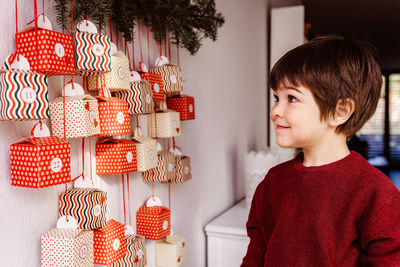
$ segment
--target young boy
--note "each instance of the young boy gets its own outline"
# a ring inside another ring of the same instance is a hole
[[[287,148],[299,148],[303,150],[293,160],[283,163],[271,169],[257,188],[254,195],[248,220],[246,225],[250,241],[247,253],[242,262],[242,267],[276,266],[316,266],[320,267],[333,266],[400,266],[400,193],[386,176],[372,166],[357,153],[348,149],[345,141],[357,132],[375,111],[381,91],[382,79],[380,69],[374,58],[368,45],[344,39],[340,37],[320,37],[290,51],[277,62],[270,75],[270,83],[274,92],[275,104],[269,113],[276,132],[276,141],[279,146]]]

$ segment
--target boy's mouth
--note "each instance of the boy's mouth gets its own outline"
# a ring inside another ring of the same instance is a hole
[[[283,130],[291,128],[287,126],[277,125],[279,124],[275,125],[275,129],[278,130]]]

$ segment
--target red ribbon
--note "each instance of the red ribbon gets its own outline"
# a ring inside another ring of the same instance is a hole
[[[134,45],[134,37],[133,39],[134,35],[134,31],[132,29],[132,42],[131,40],[132,48],[132,60],[133,70],[135,70],[135,55],[134,50],[135,52]]]
[[[146,26],[147,42],[148,59],[148,68],[150,68],[150,45],[149,30],[149,26]]]
[[[109,18],[110,35],[110,39],[112,43],[113,41],[113,37],[112,28],[112,24],[111,15]]]
[[[124,178],[124,174],[122,174],[122,181],[123,197],[123,202],[124,218],[124,222],[126,225],[126,213],[125,198],[125,191]]]
[[[129,177],[129,173],[127,173],[127,182],[128,198],[128,206],[129,220],[129,224],[132,225],[131,214],[130,198],[130,192]]]
[[[138,20],[138,30],[139,38],[140,54],[141,62],[143,62],[143,57],[142,48],[141,35],[140,24],[140,20]]]

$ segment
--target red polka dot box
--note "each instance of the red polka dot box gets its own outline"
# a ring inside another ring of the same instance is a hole
[[[165,182],[169,181],[174,178],[175,174],[175,169],[174,154],[165,150],[161,151],[159,151],[157,155],[157,163],[158,161],[157,167],[154,168],[146,171],[143,174],[143,180],[146,182],[155,182],[153,181]]]
[[[159,240],[165,237],[170,234],[170,210],[162,205],[161,201],[156,197],[150,197],[146,202],[136,213],[137,227],[137,234],[144,236],[146,239],[155,240]]]
[[[167,65],[158,66],[150,69],[149,73],[154,73],[160,75],[161,75],[162,78],[164,82],[164,88],[165,94],[176,94],[182,92],[182,81],[180,67],[175,65],[169,64],[165,64]]]
[[[181,121],[186,120],[194,120],[195,118],[195,104],[194,97],[189,96],[185,95],[176,95],[178,96],[174,96],[167,99],[167,105],[168,109],[170,109],[176,111],[180,113],[180,119]]]
[[[175,235],[170,235],[165,239],[161,241],[156,243],[155,248],[157,267],[174,267],[181,266],[185,262],[186,258],[186,244],[185,239],[181,236],[173,234]]]
[[[41,237],[42,263],[42,267],[59,266],[93,266],[94,260],[93,231],[84,231],[77,229],[52,229]]]
[[[173,137],[181,135],[180,114],[175,111],[167,109],[162,109],[164,110],[159,110],[154,113],[150,114],[149,119],[149,136],[155,138],[166,138]]]
[[[136,142],[130,140],[122,139],[115,139],[110,138],[99,141],[96,145],[96,166],[97,174],[123,174],[137,171],[137,161],[136,146]]]
[[[10,146],[11,180],[11,184],[14,186],[40,188],[71,182],[70,165],[70,144],[64,140],[57,137],[46,136],[48,137],[33,137],[25,139],[15,143]]]
[[[129,107],[129,113],[134,115],[143,114],[148,114],[154,112],[154,107],[153,96],[151,86],[146,80],[141,80],[140,82],[132,83],[130,91],[123,91],[115,92],[115,96],[127,102]]]
[[[139,72],[141,78],[149,82],[152,88],[153,96],[153,101],[156,102],[163,102],[165,101],[164,90],[165,85],[161,75],[153,73],[145,72]]]
[[[144,267],[147,263],[145,243],[145,239],[143,236],[135,235],[128,235],[126,236],[127,248],[127,252],[125,256],[116,262],[112,264],[111,263],[111,267],[120,267],[124,266],[137,267]]]
[[[94,230],[94,263],[102,265],[110,265],[125,256],[127,252],[127,245],[125,235],[125,226],[114,220],[109,220],[106,225],[98,229]]]

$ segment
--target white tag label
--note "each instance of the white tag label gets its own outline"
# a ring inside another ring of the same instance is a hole
[[[119,124],[122,124],[124,121],[124,114],[122,112],[118,112],[117,115],[117,120]]]
[[[173,128],[176,129],[177,127],[177,122],[175,119],[172,123]]]
[[[26,87],[22,89],[21,93],[21,97],[24,102],[29,104],[35,102],[37,95],[34,89],[30,87]]]
[[[100,215],[101,211],[101,206],[102,205],[98,204],[96,206],[95,204],[94,210],[94,214],[96,217]]]
[[[163,230],[166,230],[168,227],[168,221],[165,220],[163,223]]]
[[[148,93],[146,96],[146,100],[147,104],[150,104],[151,102],[151,97]]]
[[[93,111],[91,110],[89,113],[89,118],[91,123],[94,123],[95,116]]]
[[[153,88],[156,93],[159,93],[160,89],[159,85],[157,84],[159,83],[154,83]]]
[[[114,251],[117,251],[119,249],[120,245],[120,240],[119,239],[115,239],[113,243],[113,247]]]
[[[66,216],[61,216],[57,221],[57,228],[62,229],[62,228],[67,229],[77,229],[78,227],[77,220],[73,217],[68,215]]]
[[[130,83],[140,82],[141,81],[141,77],[139,73],[135,71],[131,71],[133,72],[130,72]]]
[[[137,256],[140,261],[142,258],[143,258],[144,254],[142,249],[139,249],[137,252]]]
[[[170,78],[170,80],[172,84],[176,84],[177,82],[177,77],[175,75],[171,75]]]
[[[93,45],[92,50],[93,54],[97,56],[103,56],[104,54],[104,50],[105,50],[103,46],[100,44],[97,43]]]
[[[131,163],[133,159],[133,153],[132,152],[128,152],[126,155],[126,156],[128,163]]]
[[[65,56],[65,51],[64,46],[60,43],[56,43],[54,47],[55,52],[57,56],[61,58]]]
[[[56,173],[60,171],[61,170],[63,165],[61,159],[56,157],[57,158],[53,158],[50,165],[51,170]]]
[[[120,79],[124,79],[125,77],[125,70],[121,67],[120,66],[118,70],[118,74],[120,78]]]
[[[87,255],[88,251],[88,248],[86,244],[83,244],[80,249],[79,253],[79,257],[82,259],[85,259]]]
[[[155,151],[151,150],[149,152],[149,159],[152,160],[154,159],[154,152]]]
[[[189,173],[189,168],[187,165],[184,170],[184,173],[187,174]]]
[[[193,112],[193,105],[191,103],[189,106],[189,112]]]
[[[47,17],[43,15],[39,15],[37,18],[38,28],[50,30],[52,30],[52,26],[50,21]]]
[[[168,165],[168,171],[171,172],[173,171],[173,166],[170,162]]]

